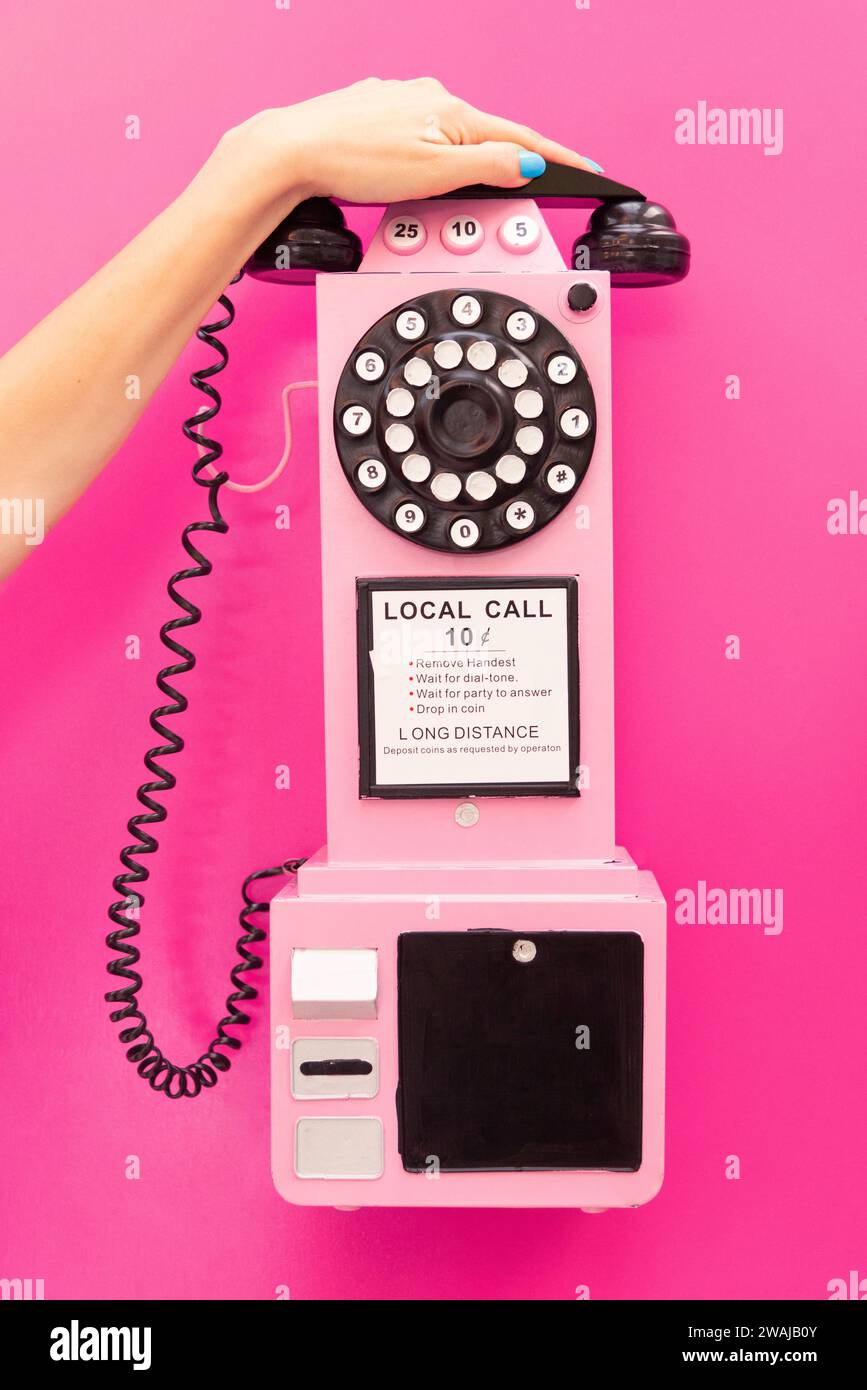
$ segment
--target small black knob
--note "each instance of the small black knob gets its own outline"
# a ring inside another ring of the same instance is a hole
[[[567,298],[569,308],[577,312],[586,312],[595,305],[598,297],[596,289],[591,283],[581,281],[574,284],[569,288]]]

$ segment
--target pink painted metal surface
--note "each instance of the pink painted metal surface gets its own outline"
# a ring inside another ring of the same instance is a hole
[[[663,1179],[665,903],[652,875],[640,872],[614,841],[612,541],[609,279],[605,274],[567,272],[534,203],[525,201],[406,204],[386,211],[358,276],[321,276],[317,283],[328,846],[302,868],[297,884],[275,897],[271,911],[272,1166],[277,1190],[293,1203],[341,1206],[638,1206],[655,1195]],[[642,1158],[638,1171],[498,1172],[442,1173],[436,1179],[404,1170],[398,1148],[395,1092],[398,1084],[397,943],[400,933],[431,928],[431,904],[436,903],[436,930],[614,931],[639,933],[645,944]],[[577,350],[589,374],[596,400],[597,437],[588,475],[565,511],[537,536],[497,552],[476,555],[435,553],[391,532],[366,512],[348,485],[334,447],[333,402],[338,379],[353,349],[375,321],[413,296],[444,288],[467,291],[494,286],[552,321]],[[519,577],[577,575],[579,588],[581,764],[589,770],[589,785],[575,798],[482,798],[477,824],[459,825],[452,798],[383,800],[359,798],[355,605],[357,578]],[[374,949],[378,960],[377,1019],[293,1019],[291,1000],[292,952],[308,948]],[[379,1088],[376,1096],[341,1101],[292,1097],[292,1040],[327,1038],[376,1038],[379,1051]],[[299,1176],[296,1165],[297,1124],[314,1117],[376,1117],[382,1124],[384,1155],[382,1175],[366,1179]],[[538,243],[524,256],[509,251],[503,225],[516,214],[538,228]],[[598,305],[582,318],[567,307],[566,292],[576,277],[593,281]],[[445,246],[443,228],[470,229],[479,246],[459,257]],[[390,250],[389,237],[410,225],[422,247],[414,255]]]
[[[274,899],[271,910],[271,1074],[272,1172],[278,1192],[297,1205],[461,1207],[625,1207],[641,1205],[657,1194],[663,1173],[665,942],[665,904],[652,875],[632,870],[632,898],[575,893],[527,898],[472,896],[466,884],[456,896],[442,895],[437,904],[438,917],[432,921],[423,868],[419,870],[417,893],[401,897],[303,899],[287,888]],[[398,935],[413,929],[447,931],[478,929],[530,930],[535,931],[610,931],[639,933],[644,943],[644,1056],[642,1163],[636,1172],[581,1171],[441,1173],[437,1179],[404,1171],[398,1149],[395,1095],[398,1079],[396,958]],[[292,1019],[290,985],[293,947],[375,948],[378,954],[377,1019],[333,1020]],[[298,1101],[292,1097],[290,1040],[302,1037],[376,1038],[380,1047],[379,1093],[371,1099]],[[296,1125],[304,1117],[376,1116],[381,1120],[384,1134],[384,1169],[381,1177],[370,1180],[297,1178],[294,1157]]]
[[[503,273],[497,231],[504,214],[498,202],[474,205],[475,215],[487,228],[485,246],[477,255],[450,258],[457,268],[436,273],[420,269],[428,248],[439,263],[441,245],[434,229],[409,278],[406,257],[392,256],[393,272],[320,277],[317,284],[320,420],[327,825],[331,861],[394,860],[413,862],[495,859],[607,859],[614,851],[613,674],[610,353],[609,280],[603,272],[523,272],[528,257],[510,256],[511,273]],[[347,483],[334,446],[332,408],[337,380],[354,347],[376,320],[412,296],[442,289],[492,288],[495,274],[497,291],[515,297],[548,318],[576,348],[589,374],[596,400],[597,436],[588,474],[564,512],[538,534],[496,553],[451,555],[424,549],[389,531],[365,511]],[[358,799],[358,733],[356,699],[355,582],[361,577],[514,577],[527,575],[577,575],[579,588],[581,761],[589,770],[590,784],[578,799],[534,798],[530,807],[508,799],[485,801],[479,823],[469,832],[455,822],[453,800],[402,801]],[[592,281],[600,297],[590,321],[582,321],[565,306],[565,289],[577,278]],[[441,204],[415,204],[418,217],[442,218]],[[379,266],[387,252],[380,247],[370,262]]]

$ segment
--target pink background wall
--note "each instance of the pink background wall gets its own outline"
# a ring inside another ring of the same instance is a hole
[[[619,838],[668,892],[695,885],[783,888],[786,921],[776,937],[755,926],[671,926],[667,1180],[660,1197],[642,1211],[611,1214],[292,1210],[273,1192],[268,1169],[267,1052],[263,1009],[229,1080],[196,1105],[170,1105],[148,1093],[125,1062],[104,1006],[106,906],[140,771],[168,574],[178,566],[180,528],[200,508],[179,423],[195,404],[186,378],[203,353],[188,350],[136,433],[77,509],[0,593],[2,632],[2,1113],[0,1276],[44,1278],[46,1296],[270,1298],[285,1284],[296,1298],[571,1298],[580,1284],[595,1298],[825,1297],[828,1280],[866,1269],[864,1096],[866,537],[827,534],[828,500],[867,489],[853,385],[858,229],[823,190],[853,186],[858,4],[613,0],[476,1],[336,0],[193,0],[120,6],[111,0],[21,6],[2,0],[4,72],[0,153],[3,348],[83,280],[183,186],[222,129],[252,112],[372,75],[434,74],[472,100],[555,134],[670,205],[694,244],[694,271],[681,288],[617,298],[614,354]],[[299,410],[300,449],[279,487],[256,498],[227,498],[232,533],[216,542],[184,732],[190,741],[145,916],[147,1007],[170,1051],[201,1048],[225,995],[242,874],[320,845],[324,829],[313,405]],[[243,285],[222,435],[236,476],[258,478],[280,451],[279,387],[313,371],[312,293]],[[784,108],[784,151],[675,144],[674,112],[698,103]],[[576,214],[551,214],[560,245],[572,242]],[[276,764],[292,766],[292,791],[274,789]],[[274,507],[289,502],[292,530],[274,529]],[[141,141],[123,138],[127,115],[141,117]],[[125,659],[127,635],[141,636],[141,660]],[[741,660],[724,659],[727,635],[740,636]],[[724,398],[730,373],[741,376],[741,400]],[[726,1157],[740,1157],[741,1180],[725,1179]],[[129,1154],[141,1158],[140,1180],[124,1177]]]

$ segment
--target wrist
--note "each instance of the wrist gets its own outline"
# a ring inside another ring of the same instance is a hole
[[[220,167],[250,216],[270,220],[269,230],[290,213],[295,206],[314,192],[308,176],[306,152],[302,141],[286,119],[286,113],[281,110],[266,110],[226,132],[219,141],[212,158]]]
[[[211,236],[229,260],[241,263],[252,253],[307,194],[278,177],[268,151],[259,137],[239,126],[224,135],[178,201],[177,207],[187,209],[187,216]]]

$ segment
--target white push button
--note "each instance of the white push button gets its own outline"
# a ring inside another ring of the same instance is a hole
[[[453,501],[459,494],[461,490],[461,480],[457,475],[447,472],[441,472],[436,474],[431,483],[431,491],[438,500],[444,502]]]
[[[450,528],[450,536],[453,543],[460,548],[471,548],[478,543],[480,535],[480,529],[477,523],[470,518],[460,518],[453,522]]]
[[[412,431],[407,425],[395,423],[386,428],[385,437],[387,445],[394,453],[405,453],[411,448],[414,442],[414,436]]]
[[[458,296],[453,302],[451,308],[451,314],[454,321],[463,326],[473,326],[478,323],[482,315],[482,306],[480,302],[474,295],[464,294]]]
[[[415,403],[415,399],[411,392],[404,388],[399,387],[390,391],[386,398],[386,410],[392,417],[405,417],[411,414]]]
[[[372,422],[372,416],[365,406],[358,405],[351,405],[344,410],[342,417],[343,428],[353,436],[361,436],[370,429]]]
[[[403,375],[408,384],[415,387],[422,387],[428,384],[432,376],[432,370],[429,363],[420,357],[413,357],[405,364]]]
[[[543,430],[536,426],[525,426],[516,432],[516,443],[518,447],[524,454],[533,455],[540,451],[544,442]]]
[[[360,463],[356,476],[359,483],[366,491],[375,492],[382,488],[387,479],[387,471],[384,465],[380,460],[368,459]]]
[[[512,389],[522,386],[528,377],[528,370],[525,364],[516,358],[508,358],[501,363],[498,369],[498,376],[502,384]]]
[[[496,479],[489,473],[480,470],[472,472],[467,478],[465,484],[467,493],[475,500],[484,501],[490,498],[496,492]]]
[[[515,531],[525,531],[533,526],[535,518],[534,509],[526,502],[516,500],[507,507],[505,514],[506,523]]]
[[[426,243],[427,235],[423,223],[415,219],[410,219],[398,216],[389,220],[384,230],[383,239],[386,247],[396,255],[411,255],[421,250]]]
[[[542,414],[544,406],[543,398],[540,392],[532,389],[518,391],[515,400],[515,407],[517,414],[526,419],[536,419]]]
[[[437,343],[434,349],[434,359],[438,366],[444,369],[451,369],[456,367],[461,363],[463,356],[463,350],[460,344],[455,340],[447,339]]]
[[[555,464],[547,472],[546,479],[548,485],[555,493],[567,493],[573,489],[576,483],[576,474],[571,466],[564,464]]]
[[[375,949],[340,949],[296,948],[292,954],[291,979],[292,1010],[295,1018],[375,1018],[377,994],[377,953]]]
[[[536,248],[541,240],[541,227],[536,219],[523,215],[516,215],[505,220],[498,229],[498,238],[504,249],[514,254],[525,254]]]
[[[401,465],[402,472],[408,481],[419,483],[424,482],[431,472],[431,463],[425,456],[414,453],[406,456]]]
[[[560,417],[560,427],[563,433],[571,438],[581,438],[589,431],[591,422],[588,414],[579,408],[570,408],[562,413]]]
[[[301,1099],[337,1099],[370,1098],[377,1094],[379,1086],[378,1042],[371,1038],[304,1038],[293,1039],[291,1049],[292,1071],[291,1091],[294,1097]]]
[[[375,1117],[304,1117],[298,1120],[296,1127],[295,1170],[297,1177],[305,1179],[343,1179],[372,1180],[382,1176],[384,1164],[383,1122]]]
[[[425,317],[416,310],[407,310],[400,313],[397,317],[395,324],[396,331],[400,337],[407,341],[413,341],[423,336],[426,326]]]
[[[557,354],[550,359],[547,365],[547,373],[550,380],[556,384],[563,385],[569,384],[575,377],[577,372],[577,366],[573,359],[564,354]]]
[[[441,233],[441,239],[445,248],[455,254],[466,254],[476,250],[484,243],[484,230],[476,218],[466,216],[450,219],[444,224]]]
[[[373,350],[369,350],[361,353],[355,362],[355,372],[360,379],[370,382],[380,379],[385,369],[385,360],[381,354]]]
[[[506,320],[506,331],[513,340],[521,342],[527,341],[533,337],[537,330],[537,324],[533,315],[526,311],[513,311]]]
[[[467,351],[467,358],[470,365],[478,371],[486,371],[491,369],[496,362],[497,354],[494,344],[489,341],[479,341],[472,344]]]
[[[423,509],[416,503],[404,503],[397,508],[395,514],[395,523],[400,530],[408,534],[413,534],[422,529],[426,520],[426,515]]]
[[[495,467],[496,475],[502,482],[513,485],[521,482],[526,472],[526,466],[523,460],[514,454],[507,454],[500,458]]]

